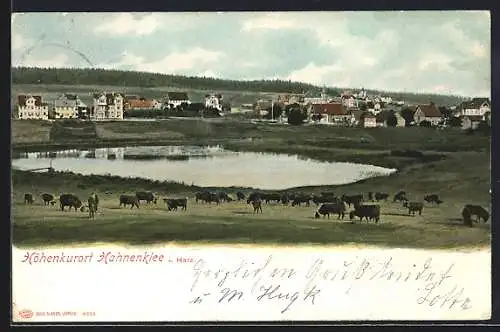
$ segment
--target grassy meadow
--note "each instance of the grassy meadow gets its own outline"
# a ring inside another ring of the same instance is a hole
[[[251,207],[244,202],[223,203],[219,206],[193,202],[195,192],[204,189],[215,191],[225,190],[234,197],[237,190],[251,191],[251,188],[203,188],[177,183],[92,175],[86,176],[69,173],[32,173],[14,170],[12,174],[13,186],[13,242],[19,246],[32,246],[98,242],[116,242],[132,244],[146,244],[170,242],[249,243],[289,244],[300,243],[374,245],[396,247],[444,248],[488,246],[490,241],[490,222],[478,224],[471,228],[461,225],[461,211],[464,204],[480,204],[491,212],[490,181],[490,136],[478,133],[468,135],[460,130],[439,130],[424,128],[340,128],[324,126],[288,126],[252,123],[229,118],[213,121],[171,119],[153,122],[104,122],[95,124],[96,139],[50,137],[50,125],[35,121],[12,121],[13,151],[82,147],[89,146],[211,144],[220,144],[231,150],[296,154],[303,157],[326,161],[356,162],[399,169],[390,176],[372,178],[347,185],[294,188],[289,190],[311,194],[332,190],[336,195],[375,192],[386,192],[391,195],[400,190],[406,190],[411,201],[422,201],[425,194],[437,193],[444,202],[440,207],[426,204],[422,216],[409,216],[400,203],[384,202],[381,206],[382,214],[380,223],[339,221],[335,215],[327,219],[314,219],[315,206],[290,207],[277,204],[263,205],[263,214],[253,214]],[[86,212],[61,212],[56,206],[42,206],[39,194],[45,192],[56,194],[63,191],[73,193],[84,199],[95,189],[103,202],[95,220],[89,220]],[[138,190],[151,190],[163,197],[189,197],[188,211],[168,211],[161,199],[156,206],[143,206],[139,209],[118,208],[118,198],[121,193],[133,193]],[[23,205],[23,196],[26,191],[35,194],[35,205]],[[406,155],[406,149],[418,152]]]

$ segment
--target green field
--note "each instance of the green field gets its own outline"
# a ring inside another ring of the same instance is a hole
[[[468,135],[459,130],[437,130],[425,128],[337,128],[317,126],[282,126],[252,123],[226,119],[216,122],[174,119],[160,122],[112,122],[96,124],[97,138],[91,142],[78,138],[64,140],[47,138],[50,127],[39,121],[13,121],[13,152],[32,149],[82,146],[86,144],[110,146],[124,144],[220,144],[232,150],[288,153],[324,161],[339,161],[356,162],[398,168],[398,172],[390,176],[373,178],[347,185],[296,188],[292,190],[312,194],[330,190],[337,195],[384,191],[391,195],[400,190],[408,191],[411,201],[422,201],[425,194],[438,193],[444,202],[440,207],[426,205],[422,216],[408,216],[400,203],[383,203],[380,224],[339,221],[335,218],[317,220],[312,218],[317,207],[288,207],[280,205],[264,205],[262,215],[253,215],[250,205],[240,201],[220,205],[194,204],[193,195],[202,188],[175,183],[101,176],[84,176],[72,174],[40,174],[18,171],[13,171],[13,242],[21,246],[55,245],[83,242],[115,242],[135,244],[202,241],[212,243],[255,243],[288,244],[299,243],[372,245],[406,247],[439,248],[485,246],[490,242],[490,224],[476,224],[471,228],[461,225],[461,211],[464,204],[479,204],[491,211],[490,182],[490,137],[480,133]],[[72,192],[85,199],[95,189],[102,199],[102,208],[95,220],[89,220],[85,212],[61,212],[55,207],[42,207],[38,193]],[[189,197],[188,211],[168,212],[163,202],[151,207],[142,206],[139,210],[118,207],[118,196],[123,193],[133,193],[138,190],[150,190],[158,193],[163,197]],[[22,203],[25,191],[35,194],[37,200],[33,206],[27,206]],[[394,155],[394,150],[417,150],[417,156]],[[214,191],[224,190],[233,195],[238,188],[207,188]]]

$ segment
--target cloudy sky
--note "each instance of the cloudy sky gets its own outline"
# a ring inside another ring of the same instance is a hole
[[[369,88],[391,91],[423,92],[469,96],[490,96],[490,16],[488,11],[425,11],[395,12],[308,12],[268,13],[262,12],[226,13],[19,13],[12,16],[12,62],[14,66],[73,67],[94,67],[235,79],[287,79],[334,87]]]

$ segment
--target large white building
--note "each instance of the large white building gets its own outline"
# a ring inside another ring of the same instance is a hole
[[[42,102],[42,97],[35,95],[18,95],[18,118],[26,120],[27,119],[48,120],[49,112],[49,105]]]
[[[491,106],[488,98],[474,98],[464,102],[460,105],[459,112],[459,116],[479,116],[484,117],[486,113],[492,111],[490,110]]]
[[[118,93],[102,93],[100,94],[95,94],[93,101],[93,110],[92,108],[90,119],[95,121],[104,120],[123,120],[123,96]]]
[[[214,94],[210,95],[206,95],[205,98],[205,107],[207,108],[211,108],[219,110],[217,111],[222,111],[223,99],[222,95],[220,94]]]

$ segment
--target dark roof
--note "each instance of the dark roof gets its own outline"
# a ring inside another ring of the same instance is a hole
[[[315,114],[316,113],[322,114],[337,115],[348,115],[347,111],[345,109],[342,104],[338,103],[326,103],[322,104],[313,104],[312,106]]]
[[[430,105],[418,105],[417,108],[418,108],[422,111],[426,118],[427,117],[442,117],[442,115],[438,108],[433,104],[428,104]]]
[[[65,94],[63,95],[66,99],[71,100],[75,100],[77,99],[77,95],[75,94]]]
[[[167,95],[169,100],[189,100],[187,93],[183,92],[168,92]]]
[[[488,98],[473,98],[472,100],[466,101],[461,104],[461,108],[464,109],[479,109],[484,103],[488,103],[489,106],[490,102]]]
[[[33,97],[35,100],[35,106],[41,106],[42,104],[42,97],[40,96],[21,95],[18,95],[18,104],[21,106],[26,106],[26,101],[31,97]]]

